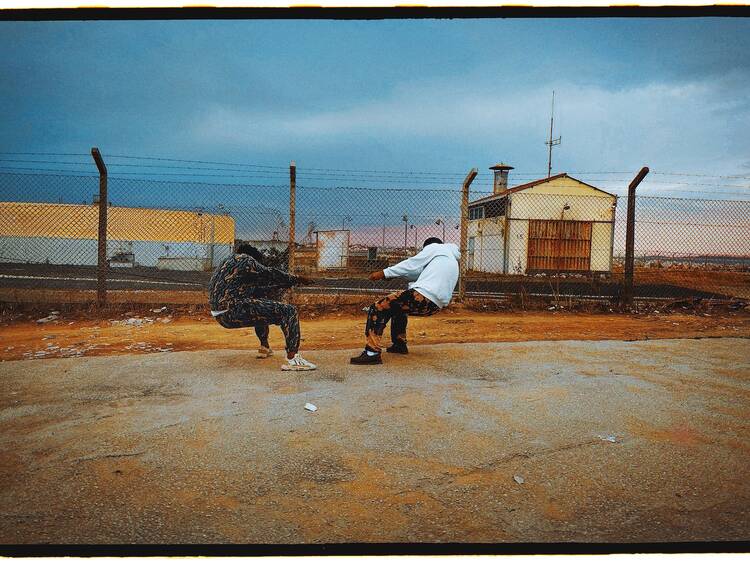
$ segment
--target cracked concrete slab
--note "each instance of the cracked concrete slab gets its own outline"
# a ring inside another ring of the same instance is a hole
[[[385,356],[383,366],[354,367],[347,363],[354,350],[307,352],[320,369],[310,373],[280,372],[278,359],[256,360],[250,351],[214,351],[0,363],[0,542],[116,543],[438,541],[626,541],[740,540],[750,537],[750,485],[746,476],[750,458],[750,347],[745,339],[535,342],[414,346],[409,356]],[[307,401],[319,406],[315,413],[304,410]]]

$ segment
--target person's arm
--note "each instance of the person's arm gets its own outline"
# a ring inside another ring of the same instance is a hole
[[[296,276],[279,269],[270,267],[266,267],[260,264],[259,264],[263,273],[269,280],[269,284],[287,287],[291,287],[299,283],[300,279]]]
[[[260,283],[264,285],[286,287],[290,287],[298,283],[299,279],[295,276],[276,268],[266,267],[251,257],[247,256],[246,258],[241,260],[238,266],[238,274],[242,276],[255,276]]]
[[[398,277],[404,277],[410,280],[416,280],[419,275],[432,258],[431,253],[424,249],[417,254],[390,267],[383,270],[384,278],[388,279]]]

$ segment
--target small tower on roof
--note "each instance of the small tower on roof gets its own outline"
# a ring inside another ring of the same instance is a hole
[[[501,162],[489,168],[489,169],[494,171],[493,194],[499,194],[505,192],[508,187],[508,176],[510,170],[514,169],[514,167]]]

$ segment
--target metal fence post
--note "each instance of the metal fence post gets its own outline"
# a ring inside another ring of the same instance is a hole
[[[294,161],[291,161],[290,166],[290,197],[289,220],[289,234],[288,257],[288,270],[290,274],[294,275],[295,259],[295,231],[296,209],[296,165]]]
[[[642,181],[649,172],[649,167],[643,167],[631,182],[628,187],[628,201],[627,212],[626,235],[623,296],[623,304],[627,306],[631,306],[633,302],[634,249],[635,223],[636,188]]]
[[[108,266],[107,259],[107,209],[108,205],[107,198],[107,170],[105,164],[97,147],[92,147],[91,153],[99,172],[99,201],[98,224],[98,247],[97,270],[97,305],[102,306],[106,305],[107,291],[106,283]]]
[[[479,172],[476,168],[472,168],[463,182],[462,189],[461,211],[460,222],[460,258],[459,293],[458,298],[461,303],[465,300],[466,285],[465,279],[467,268],[467,256],[468,216],[469,194],[469,187]]]

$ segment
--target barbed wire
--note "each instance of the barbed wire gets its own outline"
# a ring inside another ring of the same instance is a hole
[[[288,188],[288,184],[270,183],[250,183],[246,182],[217,184],[210,182],[193,181],[185,179],[166,180],[132,177],[121,177],[117,175],[109,175],[110,179],[115,180],[190,186],[215,186],[243,188],[272,188],[277,189]],[[331,191],[342,190],[429,193],[458,193],[458,189],[454,187],[445,187],[436,189],[384,186],[377,187],[373,186],[335,185],[316,185],[298,184],[299,188],[303,189]],[[15,173],[27,175],[37,175],[53,177],[57,174],[64,174],[64,177],[81,177],[94,178],[98,176],[97,172],[93,170],[81,170],[43,169],[24,167],[0,167],[0,173]],[[704,190],[698,191],[679,188],[662,188],[655,192],[643,192],[649,187],[645,185],[638,193],[643,196],[658,197],[660,193],[670,193],[703,195],[703,200],[708,196],[722,195],[747,197],[750,192],[733,192],[712,190],[708,191]],[[196,174],[195,177],[257,178],[256,176],[238,175],[204,174]],[[475,196],[487,196],[494,195],[493,191],[478,189],[472,189],[471,194]],[[612,191],[624,191],[624,187],[610,187]],[[508,187],[511,189],[525,184],[516,184]],[[625,193],[613,193],[613,195],[621,196]],[[603,197],[598,195],[590,195],[594,197]],[[174,174],[158,174],[171,176]]]
[[[422,175],[461,178],[465,177],[466,172],[460,171],[443,171],[367,169],[311,167],[298,166],[298,170],[309,170],[323,172],[340,172],[348,174],[381,174],[405,176]],[[288,166],[284,166],[264,164],[223,162],[148,156],[125,155],[119,154],[106,154],[106,158],[112,158],[155,161],[162,161],[229,166],[236,167],[255,167],[279,170],[288,170]],[[651,174],[693,177],[701,177],[731,179],[750,179],[750,175],[728,175],[665,171],[657,169],[652,169]],[[40,152],[17,152],[1,151],[0,155],[41,156],[78,156],[89,157],[90,153]],[[597,174],[624,175],[633,175],[635,170],[625,171],[597,170],[599,171],[572,170],[567,173],[587,175]],[[543,177],[548,171],[531,171],[516,169],[513,175]]]
[[[97,177],[99,173],[95,170],[71,170],[49,169],[45,169],[22,167],[8,167],[0,166],[0,173],[11,173],[16,170],[21,171],[29,171],[34,172],[38,175],[47,175],[53,177],[57,174],[41,174],[38,172],[53,172],[75,174],[81,174],[81,177]],[[30,176],[34,174],[26,174]]]
[[[108,166],[117,167],[164,168],[180,170],[192,170],[189,172],[113,172],[110,176],[141,176],[156,175],[180,177],[247,178],[261,178],[267,175],[285,175],[289,172],[286,167],[257,164],[247,164],[181,159],[122,155],[109,155],[108,158],[122,158],[138,160],[180,162],[201,164],[201,166],[178,166],[162,164],[132,164],[112,162]],[[453,182],[445,178],[447,173],[458,179],[463,175],[458,173],[381,170],[357,170],[337,168],[300,168],[299,177],[317,181],[350,177],[366,183],[381,183],[429,185],[442,185]],[[670,185],[683,185],[691,187],[712,187],[750,189],[750,185],[664,181],[649,179],[647,184]],[[593,178],[589,176],[604,174],[616,175],[629,174],[629,172],[605,171],[573,171],[568,173],[586,175],[588,180],[604,183],[624,183],[624,180],[616,180],[604,178]],[[718,175],[660,171],[656,170],[654,174],[666,176],[695,177],[713,177],[733,180],[747,178],[739,175]],[[94,173],[94,170],[75,170],[51,168],[3,167],[7,170],[87,174]],[[67,162],[55,160],[1,159],[6,162],[54,164],[71,165],[84,164],[87,162]],[[3,152],[4,155],[46,155],[89,156],[83,153],[17,153]],[[224,167],[220,168],[206,167],[211,164],[263,168],[267,170],[254,172]],[[210,174],[194,173],[204,171],[241,171],[241,174]],[[474,185],[492,185],[492,179],[477,178]],[[328,172],[338,172],[338,174],[307,174],[305,170],[316,170]],[[700,194],[705,193],[683,189],[665,190],[666,191]],[[738,192],[711,192],[720,195],[746,195]],[[432,176],[432,179],[413,179],[419,174]],[[386,176],[377,176],[372,173],[391,174]],[[523,178],[523,174],[517,173],[513,176]],[[516,187],[523,184],[515,184],[510,187]],[[393,176],[400,173],[400,177]]]
[[[476,221],[461,215],[459,181],[444,190],[423,186],[365,185],[362,177],[321,185],[304,178],[297,187],[295,247],[299,248],[296,273],[310,272],[327,281],[326,290],[358,286],[329,282],[364,277],[363,271],[389,265],[416,252],[425,236],[433,233],[457,244],[461,234],[454,227],[465,219],[469,228],[465,255],[470,264],[466,290],[481,296],[494,291],[519,292],[501,283],[548,285],[547,278],[535,281],[533,271],[575,264],[576,276],[598,276],[603,271],[611,280],[594,283],[577,279],[567,290],[576,294],[598,294],[599,287],[608,287],[613,298],[619,294],[619,257],[624,246],[625,205],[612,208],[610,195],[595,193],[536,194],[532,192],[515,192],[513,207],[520,212],[506,221]],[[237,239],[254,240],[283,256],[289,244],[289,185],[286,181],[224,184],[152,177],[120,177],[115,173],[109,184],[109,198],[118,203],[107,216],[109,275],[117,290],[136,290],[143,285],[130,277],[171,285],[170,290],[202,290],[214,267],[233,252]],[[658,196],[639,189],[636,199],[636,247],[642,268],[663,259],[662,253],[697,255],[701,270],[740,271],[726,283],[724,274],[707,281],[685,283],[686,289],[658,278],[653,271],[637,271],[636,283],[654,283],[650,296],[704,295],[708,289],[728,298],[738,297],[747,276],[750,247],[747,235],[750,201]],[[72,289],[93,285],[96,268],[97,211],[93,203],[71,206],[14,204],[5,200],[0,207],[1,242],[0,261],[37,264],[12,275],[30,275],[62,265],[53,282]],[[34,173],[0,172],[0,187],[7,197],[55,200],[59,193],[90,194],[97,175],[75,176],[32,170]],[[342,261],[331,268],[321,261],[326,246],[311,233],[348,229],[347,246],[333,257]],[[186,172],[192,168],[164,164],[149,166]],[[435,182],[435,178],[416,176],[408,183]],[[729,259],[711,264],[711,255],[726,254]],[[493,276],[485,286],[470,275]],[[506,236],[504,256],[497,240]],[[369,284],[364,290],[379,290],[387,287]],[[481,193],[472,187],[470,197],[474,198]],[[571,204],[562,216],[563,202]],[[502,275],[514,275],[512,280],[503,280]],[[83,176],[87,182],[68,179]],[[564,186],[581,185],[569,180]]]
[[[44,156],[86,156],[90,157],[91,155],[88,153],[66,153],[44,152],[11,152],[1,151],[0,155],[7,155]]]
[[[215,165],[222,165],[244,167],[254,167],[274,169],[288,169],[288,166],[269,165],[245,163],[233,163],[210,161],[195,160],[158,157],[149,157],[125,155],[103,154],[103,157],[110,158],[135,159],[143,160],[164,161],[190,163],[195,163]]]

